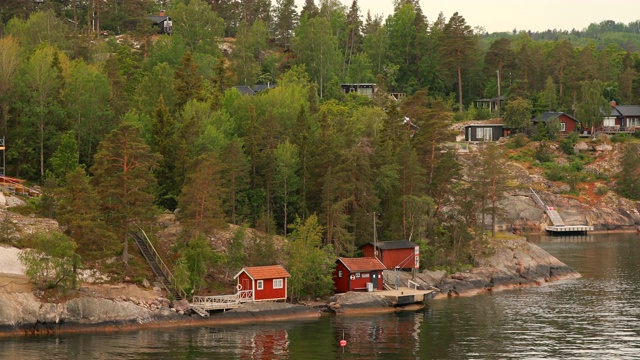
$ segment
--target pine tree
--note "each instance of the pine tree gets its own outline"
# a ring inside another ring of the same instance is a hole
[[[123,242],[122,259],[124,263],[128,263],[128,231],[135,231],[153,216],[155,211],[153,193],[156,183],[153,172],[156,167],[160,157],[152,152],[141,136],[141,129],[135,125],[125,122],[109,134],[99,145],[91,171],[93,175],[93,183],[100,198],[101,210],[105,217],[105,221],[113,229],[118,239]]]
[[[290,44],[293,31],[297,25],[298,21],[298,17],[294,0],[276,0],[275,15],[275,21],[274,26],[276,39],[283,47],[287,48]]]
[[[180,191],[180,185],[177,178],[178,177],[176,160],[177,162],[178,136],[178,127],[174,117],[170,114],[168,109],[165,105],[163,96],[161,95],[158,100],[154,113],[151,131],[153,140],[151,150],[160,155],[161,159],[155,173],[156,179],[160,180],[157,191],[156,198],[157,203],[161,206],[172,211],[177,207],[177,197]]]
[[[198,65],[194,60],[191,52],[187,52],[181,60],[181,65],[177,67],[174,76],[175,81],[174,86],[177,107],[182,108],[189,100],[194,99],[199,100],[203,99],[203,87],[201,75],[197,74]]]

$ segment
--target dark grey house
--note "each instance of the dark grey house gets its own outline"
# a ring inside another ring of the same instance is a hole
[[[471,124],[464,127],[465,134],[465,141],[496,141],[505,135],[505,130],[503,124]]]
[[[171,34],[173,31],[172,20],[170,16],[166,16],[164,10],[161,10],[157,16],[149,16],[148,18],[153,22],[152,27],[158,27],[158,34]]]

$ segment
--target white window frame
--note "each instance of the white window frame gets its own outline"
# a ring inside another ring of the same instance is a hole
[[[560,125],[560,131],[563,132],[566,130],[566,124],[563,122],[561,122]]]
[[[282,289],[283,287],[284,282],[283,279],[273,279],[273,289]]]
[[[362,278],[369,278],[370,274],[368,273],[362,273]]]
[[[256,286],[257,290],[263,290],[264,288],[264,281],[262,280],[257,280],[257,282]]]
[[[338,277],[341,278],[343,277],[343,273],[342,270],[339,270],[338,273]]]
[[[355,275],[356,278],[360,278],[360,272],[356,272]]]

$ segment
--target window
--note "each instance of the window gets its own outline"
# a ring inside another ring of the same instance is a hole
[[[338,277],[341,278],[343,277],[343,273],[340,269],[338,272]]]
[[[360,272],[356,272],[355,275],[356,278],[360,278]]]
[[[264,289],[264,285],[263,280],[258,280],[257,283],[257,290],[262,290]]]
[[[369,278],[369,273],[363,273],[362,276],[362,278]]]
[[[283,279],[274,279],[273,282],[273,288],[275,289],[279,289],[283,288]]]
[[[566,128],[566,124],[563,122],[561,123],[560,124],[560,131],[563,132],[564,132]]]

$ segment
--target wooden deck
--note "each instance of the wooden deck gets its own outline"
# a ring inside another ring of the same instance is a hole
[[[209,311],[216,310],[222,310],[224,311],[236,308],[242,303],[252,301],[253,299],[253,290],[244,290],[232,295],[204,296],[193,296],[192,301],[190,304],[191,309],[203,317],[209,317]]]
[[[383,297],[389,301],[395,306],[400,305],[406,305],[416,303],[421,303],[433,298],[437,293],[433,290],[423,290],[413,289],[406,287],[400,287],[399,289],[387,290],[377,290],[372,293],[374,294]]]

